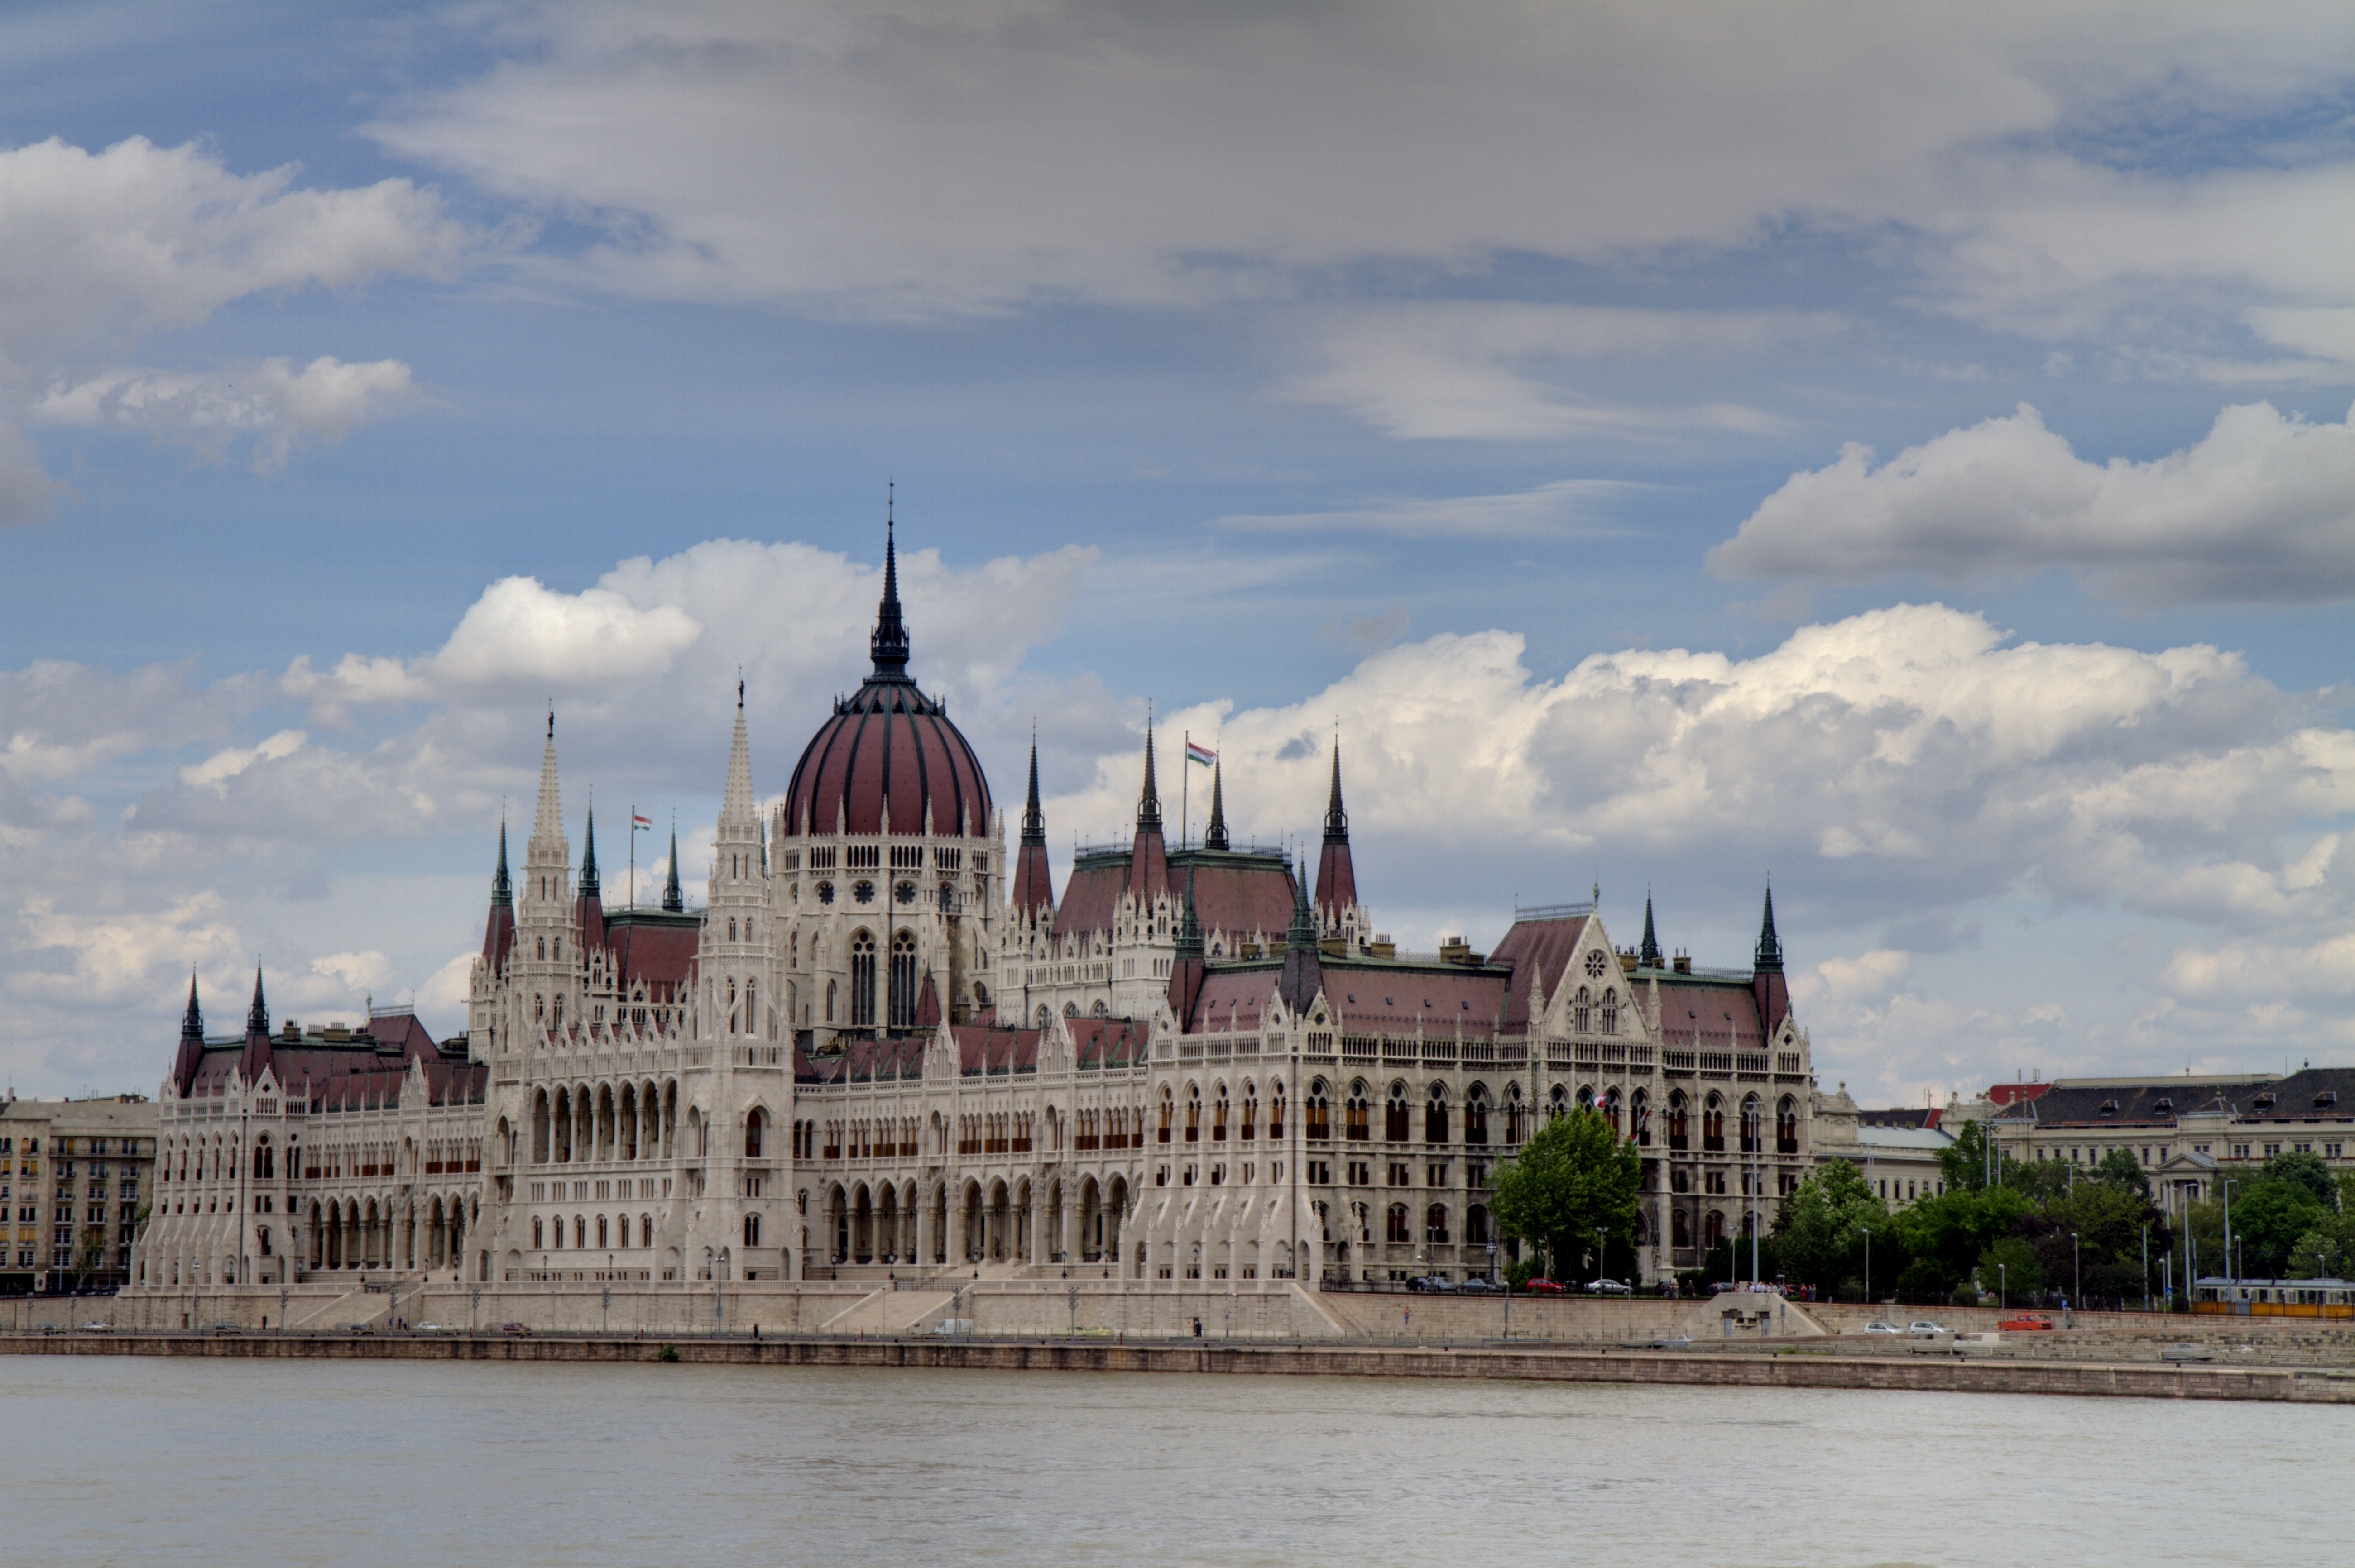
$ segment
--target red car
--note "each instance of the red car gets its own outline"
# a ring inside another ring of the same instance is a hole
[[[2039,1313],[2020,1313],[2000,1320],[1998,1325],[1998,1330],[2005,1331],[2051,1331],[2055,1326],[2051,1317]]]
[[[1559,1282],[1544,1278],[1530,1278],[1524,1287],[1527,1293],[1534,1295],[1549,1295],[1557,1296],[1569,1294],[1570,1287]]]

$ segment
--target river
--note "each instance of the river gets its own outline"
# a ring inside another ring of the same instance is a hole
[[[0,1424],[9,1450],[0,1503],[0,1557],[12,1563],[576,1565],[1160,1564],[1996,1564],[2311,1563],[2349,1561],[2346,1486],[2355,1471],[2355,1407],[2051,1397],[1193,1375],[16,1356],[0,1359]]]

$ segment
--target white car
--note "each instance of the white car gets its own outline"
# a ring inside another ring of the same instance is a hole
[[[1951,1332],[1946,1327],[1929,1319],[1915,1319],[1909,1326],[1907,1331],[1910,1336],[1923,1339],[1934,1339]]]
[[[1893,1325],[1884,1321],[1875,1320],[1866,1324],[1861,1331],[1867,1334],[1896,1336],[1903,1332]]]
[[[452,1331],[444,1326],[432,1322],[423,1322],[416,1325],[414,1331],[421,1333],[443,1333]]]

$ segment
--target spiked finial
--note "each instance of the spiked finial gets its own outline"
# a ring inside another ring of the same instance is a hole
[[[1195,898],[1193,868],[1188,866],[1183,916],[1176,947],[1176,956],[1181,960],[1188,959],[1200,959],[1204,952],[1204,938],[1199,924]]]
[[[254,991],[247,1022],[247,1033],[250,1035],[267,1035],[269,1032],[269,1015],[264,996],[261,969],[258,964]]]
[[[661,906],[666,912],[678,913],[684,910],[683,894],[680,883],[675,822],[670,838],[667,877]]]
[[[1775,927],[1770,883],[1765,891],[1762,926],[1753,965],[1755,971],[1780,973],[1784,968],[1784,956]]]
[[[201,1044],[203,1038],[203,1021],[199,1004],[196,971],[192,969],[187,1004],[183,1022],[182,1038],[184,1042],[192,1042]]]
[[[873,679],[905,682],[910,652],[909,640],[903,619],[897,584],[895,532],[890,514],[890,490],[887,485],[887,548],[884,587],[877,624],[870,644],[874,668]]]
[[[593,805],[591,805],[586,817],[584,853],[578,881],[578,895],[583,899],[601,898],[601,886],[594,846]]]
[[[492,906],[496,908],[511,907],[513,903],[512,885],[508,866],[506,826],[503,814],[500,829],[497,858],[491,897]]]
[[[1146,741],[1144,777],[1137,819],[1137,832],[1160,834],[1162,826],[1156,775],[1152,722],[1149,715]]]
[[[1657,969],[1662,968],[1661,954],[1656,937],[1652,898],[1647,889],[1644,927],[1638,959],[1639,968]]]
[[[1043,814],[1039,788],[1037,745],[1034,732],[1030,751],[1028,792],[1021,831],[1021,842],[1026,845],[1036,844],[1043,846],[1045,842]]]
[[[1209,821],[1204,842],[1204,849],[1223,852],[1230,850],[1230,839],[1223,810],[1222,784],[1222,761],[1213,763],[1213,791]]]
[[[1348,839],[1348,821],[1342,800],[1337,736],[1334,745],[1328,805],[1325,821],[1325,842],[1329,843],[1346,842]]]

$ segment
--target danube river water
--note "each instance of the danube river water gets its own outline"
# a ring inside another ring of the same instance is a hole
[[[25,1356],[0,1358],[0,1555],[11,1563],[573,1565],[1161,1564],[1998,1564],[2323,1563],[2350,1561],[2346,1491],[2355,1469],[2355,1408],[1926,1393],[1626,1387],[1317,1378],[553,1364],[225,1361]]]

